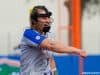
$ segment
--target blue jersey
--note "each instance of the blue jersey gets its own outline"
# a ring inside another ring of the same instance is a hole
[[[42,49],[39,47],[42,41],[46,39],[47,37],[47,35],[42,35],[38,32],[34,30],[30,29],[26,29],[24,32],[21,42],[21,72],[20,70],[21,75],[43,75],[44,73],[48,73],[50,70],[50,66],[49,59],[50,55],[48,51],[49,50],[43,49]]]

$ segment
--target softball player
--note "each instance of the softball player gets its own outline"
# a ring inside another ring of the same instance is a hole
[[[23,36],[21,42],[21,50],[22,54],[21,55],[21,72],[20,70],[21,75],[52,75],[52,73],[50,67],[49,57],[51,57],[49,53],[49,51],[51,51],[59,53],[73,53],[78,54],[83,57],[86,57],[86,52],[79,49],[72,47],[67,46],[69,47],[67,47],[55,41],[53,41],[49,38],[48,38],[50,33],[49,32],[51,25],[50,26],[51,22],[51,17],[52,13],[49,11],[48,10],[45,6],[35,6],[32,10],[31,14],[30,15],[30,28],[25,30],[23,34]]]

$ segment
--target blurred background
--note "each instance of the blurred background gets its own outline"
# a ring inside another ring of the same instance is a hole
[[[23,30],[29,26],[29,15],[32,8],[36,5],[45,5],[51,12],[52,10],[53,15],[52,17],[54,21],[52,24],[52,26],[51,31],[55,33],[56,38],[67,46],[68,45],[83,49],[87,51],[88,55],[85,59],[82,59],[81,57],[74,55],[55,55],[53,59],[52,61],[51,59],[51,66],[53,70],[55,75],[100,75],[100,31],[100,0],[0,0],[0,44],[0,75],[19,75],[20,67],[20,53],[19,44],[21,39],[22,33],[23,35]]]

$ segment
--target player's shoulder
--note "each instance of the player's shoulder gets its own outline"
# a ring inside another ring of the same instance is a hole
[[[46,37],[45,36],[40,34],[40,33],[35,30],[31,29],[26,29],[24,32],[23,37],[27,40],[28,44],[30,43],[35,46],[39,46],[44,39],[46,39]]]
[[[40,35],[40,33],[35,30],[34,30],[30,28],[29,29],[25,29],[24,34],[24,36],[29,35],[35,36],[36,35]]]
[[[33,32],[34,33],[38,33],[38,34],[40,33],[35,30],[31,28],[27,28],[29,29],[25,29],[24,32],[25,33],[29,32],[29,33]]]

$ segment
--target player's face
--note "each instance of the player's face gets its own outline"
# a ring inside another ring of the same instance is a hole
[[[40,17],[38,18],[38,22],[39,22],[45,25],[49,25],[50,23],[50,18],[48,17]]]
[[[50,16],[44,15],[47,13],[45,11],[40,9],[39,11],[38,9],[38,13],[42,15],[41,16],[37,18],[38,22],[42,23],[44,25],[50,25],[51,21],[51,20]]]

